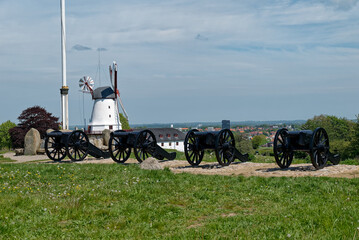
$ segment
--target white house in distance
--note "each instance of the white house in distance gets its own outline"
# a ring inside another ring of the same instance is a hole
[[[116,99],[115,93],[111,87],[107,86],[108,87],[100,87],[95,89],[92,96],[94,101],[94,103],[90,121],[88,127],[88,132],[91,133],[101,132],[105,129],[113,130],[114,131],[122,129],[121,124],[119,120],[119,114]]]
[[[148,130],[152,131],[156,137],[157,143],[159,146],[165,149],[173,149],[179,151],[184,152],[184,141],[186,134],[174,128],[149,128]]]

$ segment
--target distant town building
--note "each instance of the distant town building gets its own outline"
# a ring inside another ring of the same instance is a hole
[[[148,130],[152,131],[156,137],[157,143],[159,146],[165,149],[173,149],[179,151],[184,152],[184,142],[186,134],[174,128],[149,128]]]

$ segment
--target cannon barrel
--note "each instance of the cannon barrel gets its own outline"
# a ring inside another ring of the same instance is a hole
[[[309,130],[302,130],[298,131],[292,131],[288,132],[289,135],[293,135],[294,136],[302,134],[309,135],[311,136],[313,133],[313,131]]]
[[[112,134],[111,135],[116,137],[127,136],[132,135],[136,135],[140,132],[127,132],[122,130],[118,130],[110,133]]]
[[[46,134],[48,138],[49,137],[62,137],[64,135],[68,135],[72,132],[63,132],[56,130],[51,132],[50,132]]]

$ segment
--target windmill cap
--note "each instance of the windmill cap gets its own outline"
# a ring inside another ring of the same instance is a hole
[[[104,86],[106,87],[100,87],[95,89],[93,93],[93,99],[115,99],[115,94],[112,88],[108,86]]]

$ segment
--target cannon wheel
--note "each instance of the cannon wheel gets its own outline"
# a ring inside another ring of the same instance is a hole
[[[204,150],[202,149],[200,149],[198,138],[194,135],[194,132],[198,132],[198,130],[197,129],[193,129],[188,132],[185,138],[184,145],[185,155],[188,162],[193,166],[198,166],[201,162],[203,158],[204,154]]]
[[[288,134],[288,130],[284,128],[278,130],[275,136],[273,150],[275,159],[278,166],[283,169],[287,168],[291,165],[293,158],[293,152],[290,148],[288,140],[289,139],[285,136]]]
[[[88,137],[83,131],[77,130],[75,131],[74,131],[68,136],[66,146],[66,151],[69,158],[73,161],[80,161],[84,159],[88,154],[89,148],[89,141]]]
[[[123,163],[127,161],[130,156],[131,152],[131,148],[127,146],[128,145],[124,142],[122,142],[126,139],[122,137],[113,136],[115,135],[112,132],[109,141],[109,149],[110,155],[113,160],[118,163]],[[122,130],[117,130],[123,132],[125,132]]]
[[[155,151],[156,145],[157,144],[156,139],[153,133],[149,130],[144,130],[140,132],[139,132],[135,139],[134,148],[134,153],[136,158],[140,163],[150,156],[151,155],[152,156]]]
[[[62,143],[61,142],[61,136],[46,136],[45,141],[45,150],[46,154],[51,160],[56,161],[60,161],[66,157],[66,148],[64,144]]]
[[[234,160],[235,142],[233,134],[229,129],[224,129],[220,131],[216,137],[215,146],[215,151],[217,160],[219,164],[223,166],[227,166],[231,164]]]
[[[329,156],[329,139],[327,133],[324,128],[318,128],[314,130],[312,138],[310,145],[310,153],[311,159],[313,166],[317,169],[321,169],[326,166]]]

